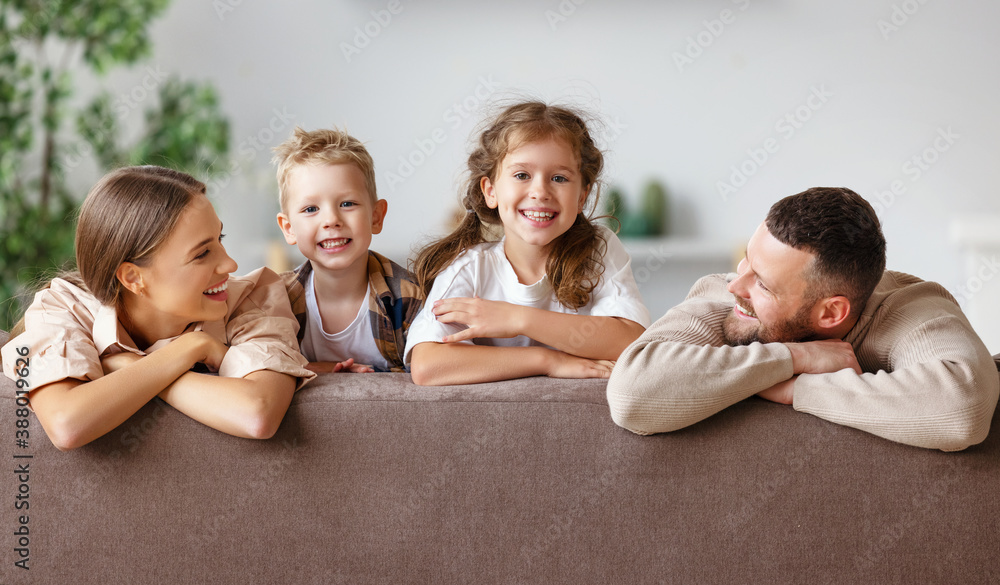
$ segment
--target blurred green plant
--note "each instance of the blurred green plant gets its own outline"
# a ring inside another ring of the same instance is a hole
[[[229,125],[222,113],[213,86],[184,82],[151,69],[142,83],[116,100],[105,91],[73,114],[69,98],[74,94],[71,69],[81,62],[94,73],[103,74],[116,65],[131,65],[150,55],[152,47],[148,29],[150,21],[164,12],[170,0],[0,0],[0,235],[0,328],[8,330],[22,312],[23,295],[50,273],[72,267],[75,214],[78,203],[66,183],[66,171],[92,155],[104,170],[127,164],[156,164],[182,170],[203,178],[227,168]],[[149,97],[145,110],[145,128],[131,147],[121,144],[122,120]],[[75,118],[76,138],[64,128],[66,119]]]
[[[170,77],[159,89],[158,107],[145,110],[146,130],[134,145],[125,148],[120,142],[121,129],[119,121],[124,105],[104,91],[77,115],[77,130],[87,142],[103,168],[108,169],[125,165],[154,164],[182,170],[200,178],[221,172],[228,166],[224,160],[229,144],[229,123],[220,111],[217,94],[210,84],[200,85]]]
[[[655,180],[650,180],[645,186],[641,201],[641,208],[637,211],[628,209],[623,192],[618,188],[612,188],[604,200],[604,216],[615,219],[607,222],[609,228],[620,227],[619,236],[629,238],[656,237],[668,234],[669,218],[668,196],[662,184]]]

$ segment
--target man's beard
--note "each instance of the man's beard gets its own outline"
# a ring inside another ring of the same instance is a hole
[[[780,342],[784,343],[806,341],[816,338],[816,333],[812,327],[810,320],[810,314],[814,302],[803,303],[794,316],[772,325],[765,325],[759,321],[754,322],[742,319],[731,310],[722,323],[724,341],[731,346],[748,345],[755,342],[766,343]]]

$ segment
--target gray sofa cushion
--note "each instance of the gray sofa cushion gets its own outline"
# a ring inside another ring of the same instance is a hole
[[[155,400],[113,432],[74,452],[57,452],[32,417],[30,448],[15,447],[13,383],[0,380],[1,457],[30,454],[30,573],[16,568],[11,536],[7,536],[0,572],[1,583],[700,583],[997,583],[996,535],[1000,533],[1000,445],[994,432],[985,443],[960,453],[943,453],[900,445],[757,399],[747,400],[681,432],[647,437],[635,436],[610,422],[602,381],[537,378],[461,387],[424,388],[413,385],[406,374],[322,375],[297,394],[277,435],[268,441],[238,440],[197,423]],[[20,486],[7,475],[0,529],[10,535],[17,527],[18,512],[11,505]]]

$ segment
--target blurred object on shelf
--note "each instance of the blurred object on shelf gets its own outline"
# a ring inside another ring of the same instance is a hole
[[[293,267],[288,255],[288,246],[284,240],[278,239],[269,241],[266,252],[265,266],[269,268],[275,272],[280,273],[291,270]]]
[[[612,217],[618,222],[613,220],[606,222],[613,229],[620,227],[619,235],[624,238],[632,238],[653,237],[667,235],[669,223],[669,211],[666,191],[662,184],[655,180],[650,180],[645,187],[640,203],[640,210],[630,212],[622,192],[618,187],[612,187],[604,199],[604,215]]]
[[[606,194],[602,197],[603,205],[602,215],[604,216],[605,222],[613,231],[620,231],[622,220],[625,214],[625,203],[621,191],[616,187],[611,187]]]
[[[985,213],[954,216],[950,223],[950,235],[960,252],[962,259],[960,270],[956,274],[958,285],[950,290],[974,328],[992,354],[1000,352],[1000,295],[1000,244],[1000,215]]]

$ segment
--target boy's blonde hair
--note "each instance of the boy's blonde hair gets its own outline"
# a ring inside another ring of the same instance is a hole
[[[277,163],[277,178],[279,185],[279,199],[282,211],[287,212],[286,205],[288,197],[288,179],[292,170],[297,166],[309,164],[355,164],[364,176],[367,189],[373,202],[377,201],[374,165],[373,159],[361,142],[348,134],[335,128],[306,131],[296,125],[291,137],[273,149],[275,153],[272,163]]]

